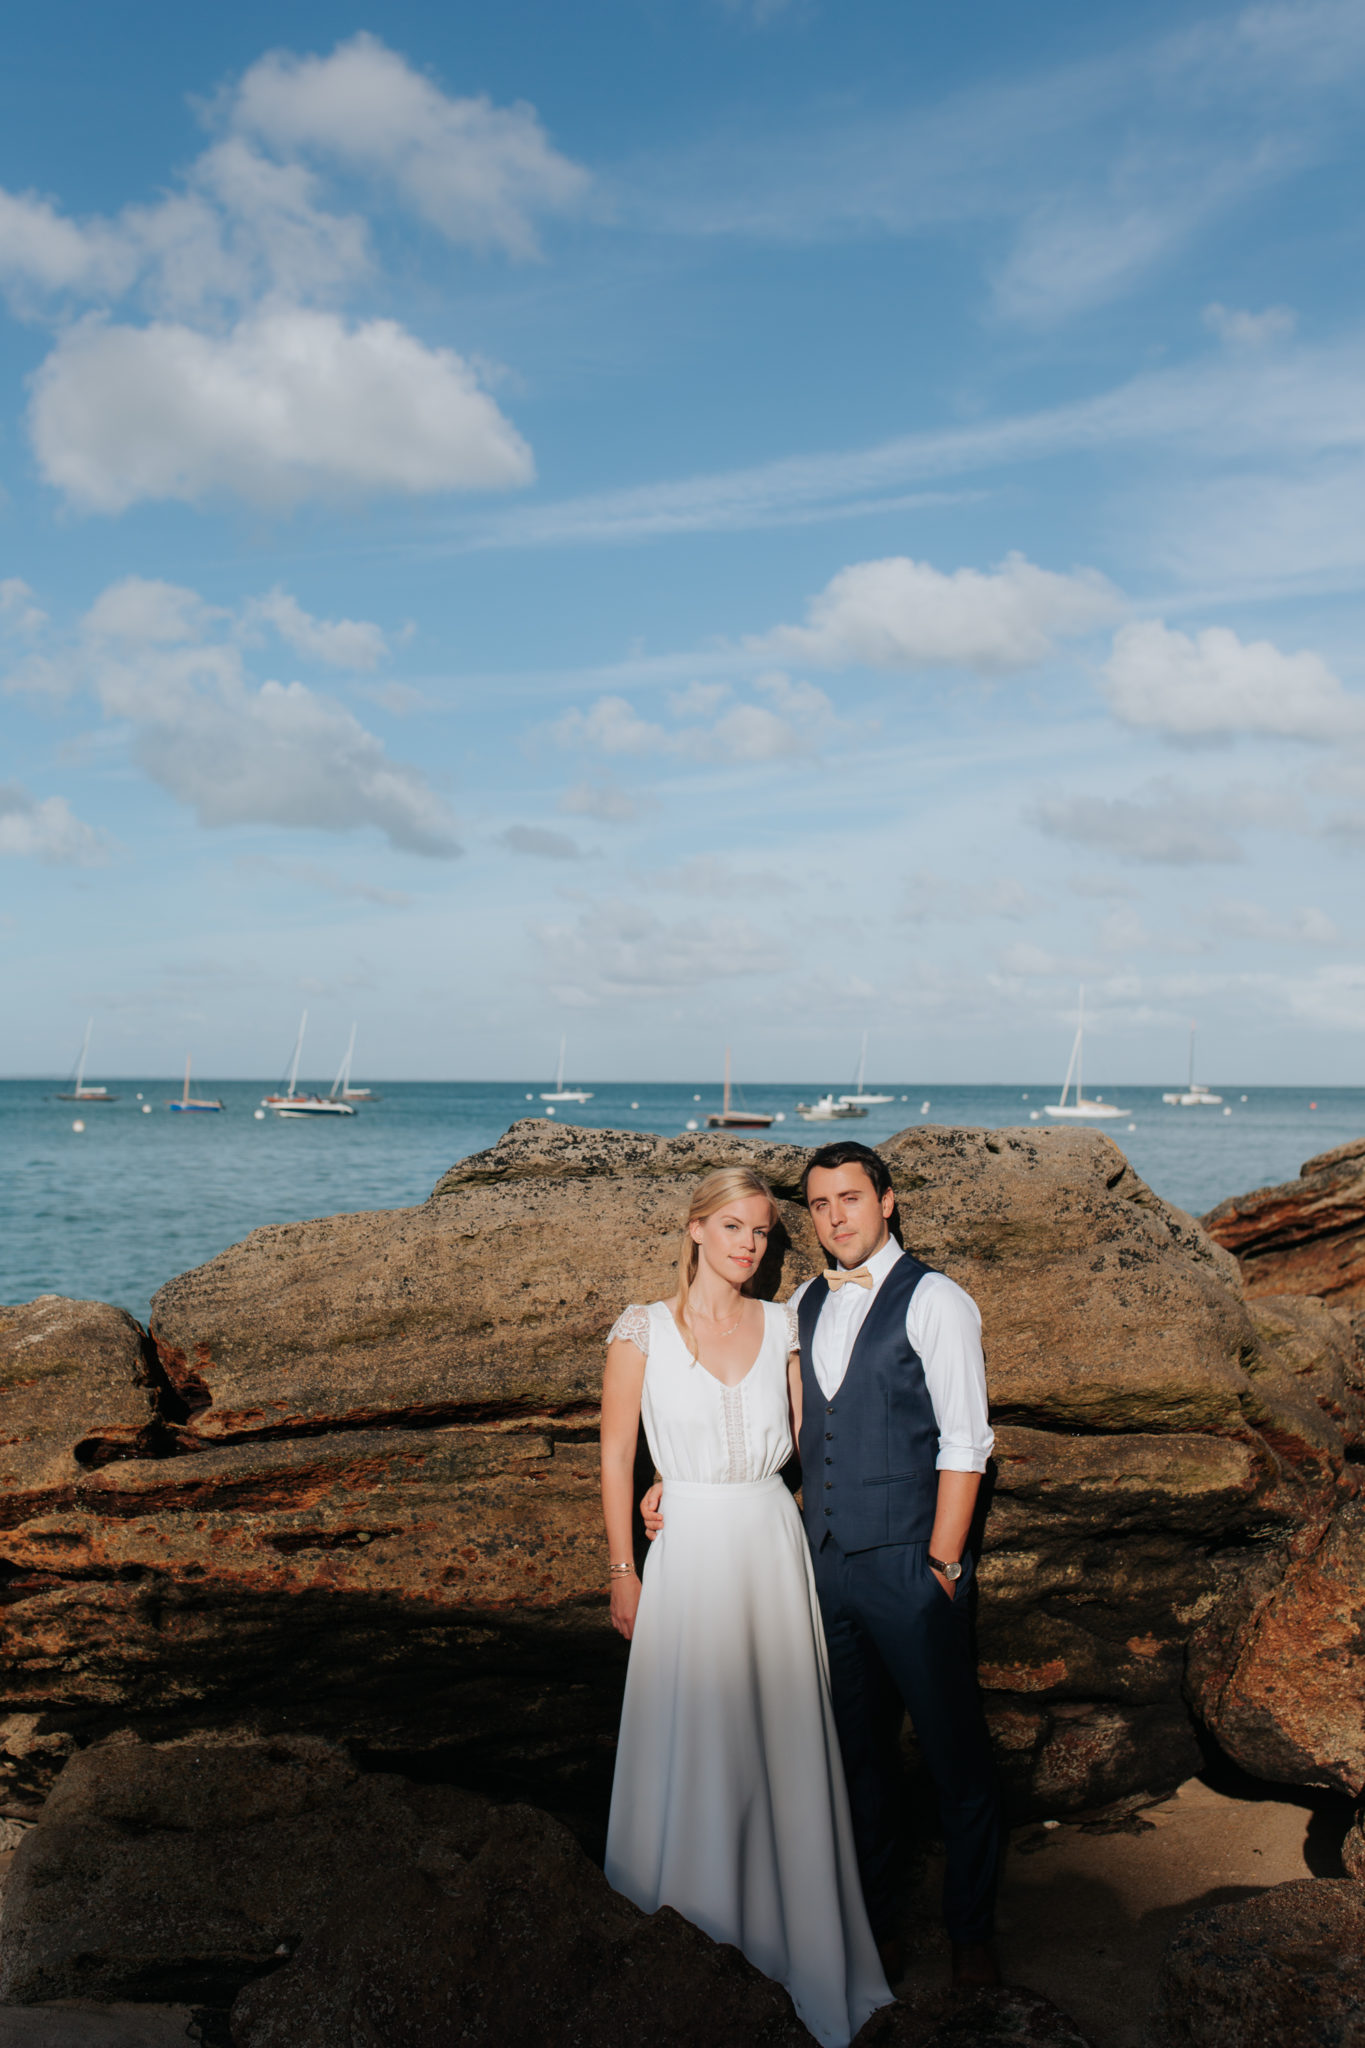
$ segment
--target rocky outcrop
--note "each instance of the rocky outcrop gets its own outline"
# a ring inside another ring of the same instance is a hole
[[[331,2048],[356,2040],[387,2048],[443,2048],[475,2039],[493,2048],[580,2043],[627,2048],[644,2039],[679,2048],[810,2048],[786,1995],[731,1948],[719,1946],[668,1909],[648,1917],[612,1890],[561,1825],[524,1805],[499,1808],[464,1791],[358,1772],[344,1752],[310,1738],[256,1745],[114,1743],[85,1750],[63,1770],[39,1823],[19,1851],[4,1901],[1,1994],[19,2004],[63,1998],[181,2000],[231,2014],[233,2048]]]
[[[1305,1161],[1296,1181],[1258,1189],[1223,1201],[1202,1219],[1209,1234],[1238,1258],[1248,1295],[1311,1295],[1350,1309],[1365,1307],[1365,1139],[1359,1139]]]
[[[1358,2048],[1365,2039],[1365,1887],[1342,1880],[1304,1880],[1275,1887],[1253,1898],[1194,1913],[1178,1928],[1165,1957],[1150,2033],[1152,2048]]]
[[[157,1295],[150,1363],[131,1324],[121,1374],[77,1373],[50,1447],[49,1476],[0,1531],[4,1810],[25,1814],[70,1751],[118,1725],[163,1735],[230,1722],[246,1730],[345,1736],[359,1754],[536,1802],[600,1825],[625,1649],[606,1627],[595,1440],[603,1339],[621,1305],[670,1290],[681,1213],[696,1175],[740,1156],[769,1174],[783,1202],[763,1289],[784,1297],[820,1260],[797,1189],[805,1151],[709,1133],[669,1140],[534,1122],[452,1170],[420,1208],[262,1230]],[[1238,1721],[1249,1626],[1261,1627],[1290,1558],[1305,1566],[1355,1482],[1361,1394],[1351,1334],[1331,1311],[1294,1301],[1245,1303],[1232,1257],[1144,1186],[1109,1140],[1091,1132],[911,1130],[887,1144],[906,1242],[968,1287],[983,1307],[998,1446],[979,1582],[980,1655],[992,1726],[1017,1811],[1053,1815],[1172,1786],[1199,1761],[1183,1687],[1191,1637],[1204,1644],[1197,1707],[1217,1732]],[[1289,1729],[1287,1685],[1257,1695],[1295,1759],[1308,1755],[1302,1711]],[[94,1330],[115,1312],[67,1304],[61,1314]],[[1341,1745],[1320,1716],[1312,1744]],[[1343,1679],[1355,1652],[1338,1638]]]

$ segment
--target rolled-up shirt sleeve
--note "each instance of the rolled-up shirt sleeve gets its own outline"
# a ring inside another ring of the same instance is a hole
[[[920,1356],[939,1431],[938,1470],[984,1472],[994,1444],[994,1434],[990,1426],[979,1309],[969,1294],[942,1273],[925,1274],[912,1295],[906,1318],[907,1337]]]

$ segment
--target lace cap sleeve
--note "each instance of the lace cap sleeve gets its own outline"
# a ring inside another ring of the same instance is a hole
[[[649,1357],[649,1319],[647,1307],[631,1303],[622,1313],[612,1327],[607,1338],[608,1344],[620,1338],[634,1342],[644,1356]]]
[[[789,1352],[799,1350],[800,1341],[797,1311],[794,1304],[790,1302],[783,1305],[786,1322],[787,1348]]]

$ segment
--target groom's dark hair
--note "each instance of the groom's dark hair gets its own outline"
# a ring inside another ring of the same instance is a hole
[[[808,1185],[810,1174],[817,1169],[831,1169],[850,1164],[860,1165],[867,1175],[879,1200],[893,1186],[885,1160],[874,1150],[854,1140],[835,1141],[819,1148],[811,1155],[804,1169],[801,1180],[802,1199],[808,1203]]]

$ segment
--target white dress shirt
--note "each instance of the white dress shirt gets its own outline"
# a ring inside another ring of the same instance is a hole
[[[938,1469],[984,1472],[995,1441],[989,1422],[980,1314],[972,1297],[943,1273],[924,1274],[911,1296],[906,1315],[906,1336],[920,1358],[939,1433]],[[827,1399],[832,1399],[843,1381],[856,1337],[884,1280],[904,1254],[894,1239],[890,1240],[864,1263],[874,1282],[871,1290],[851,1283],[829,1292],[818,1316],[812,1346],[812,1363],[816,1379]],[[795,1310],[811,1281],[795,1291],[790,1306]]]

